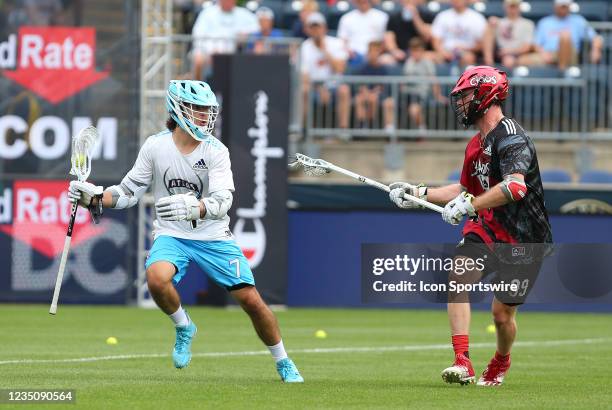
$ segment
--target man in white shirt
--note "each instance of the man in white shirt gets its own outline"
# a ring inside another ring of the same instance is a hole
[[[340,18],[337,32],[337,36],[346,42],[350,55],[349,65],[360,65],[364,60],[370,43],[384,40],[388,19],[388,15],[382,11],[372,8],[371,0],[354,0],[355,9],[345,14]]]
[[[166,125],[168,130],[148,138],[142,147],[133,167],[119,184],[104,189],[87,182],[71,181],[68,198],[82,206],[122,209],[134,206],[150,186],[156,202],[156,219],[154,223],[154,242],[146,262],[147,283],[150,292],[160,309],[166,313],[175,325],[176,340],[173,352],[173,361],[176,368],[185,368],[191,360],[191,343],[198,329],[181,305],[180,298],[174,287],[186,273],[189,263],[194,262],[218,285],[227,289],[250,317],[259,337],[268,347],[276,363],[277,370],[283,382],[303,382],[303,378],[285,351],[276,319],[255,288],[253,275],[246,259],[236,243],[230,230],[228,212],[232,204],[234,185],[228,149],[212,135],[219,108],[215,95],[206,83],[198,81],[170,81],[165,104],[170,115]]]
[[[338,84],[334,76],[342,75],[345,71],[348,54],[344,42],[338,38],[327,35],[327,29],[325,17],[320,12],[313,12],[306,18],[306,26],[309,38],[304,41],[300,48],[300,59],[303,82],[304,104],[304,113],[305,119],[310,101],[310,95],[314,81],[319,104],[327,105],[331,102],[332,93],[335,93],[338,122],[338,128],[348,128],[349,124],[350,104],[351,95],[349,86],[345,84]]]
[[[210,60],[212,55],[222,53],[235,53],[238,41],[245,41],[250,35],[259,31],[259,24],[255,15],[247,9],[236,5],[236,0],[218,0],[217,4],[204,8],[199,14],[192,29],[193,43],[194,77],[198,79],[203,78],[203,74],[210,68]]]
[[[501,19],[494,17],[489,17],[489,25],[484,37],[483,46],[483,58],[486,65],[492,66],[496,63],[500,63],[508,69],[513,69],[521,57],[528,54],[534,50],[534,36],[535,26],[533,22],[521,16],[520,7],[522,0],[504,0],[505,17]]]
[[[468,8],[468,0],[451,0],[452,8],[439,13],[435,18],[432,25],[432,42],[438,63],[459,62],[462,66],[473,65],[476,63],[476,57],[482,48],[482,41],[486,28],[486,20],[480,13]]]

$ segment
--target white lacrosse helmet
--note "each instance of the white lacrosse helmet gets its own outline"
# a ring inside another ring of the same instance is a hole
[[[219,111],[219,105],[215,95],[208,84],[202,81],[184,80],[171,80],[168,87],[166,100],[168,112],[181,128],[195,139],[201,141],[213,135],[215,124]]]

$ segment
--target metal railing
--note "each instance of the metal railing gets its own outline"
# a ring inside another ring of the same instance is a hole
[[[426,97],[416,97],[409,89],[418,86],[438,84],[446,97],[456,80],[456,76],[449,77],[421,78],[402,76],[337,76],[325,82],[314,82],[309,88],[308,95],[304,95],[299,56],[300,39],[292,38],[264,39],[265,46],[274,52],[289,54],[291,73],[291,108],[289,133],[304,134],[306,142],[313,142],[318,138],[351,137],[420,138],[461,138],[474,134],[459,127],[449,105],[438,102],[429,91]],[[600,64],[582,64],[580,72],[571,77],[553,78],[511,77],[511,93],[504,107],[507,114],[516,118],[534,138],[560,140],[612,140],[612,105],[610,99],[612,88],[612,49],[606,46]],[[154,80],[150,73],[165,72],[165,78],[188,77],[192,70],[191,44],[210,40],[214,44],[225,41],[237,53],[251,52],[252,39],[194,38],[190,35],[153,35],[143,38],[143,46],[160,52],[151,54],[150,71],[143,71],[143,83],[151,82],[143,91],[143,99],[147,104],[140,108],[157,123],[165,110],[163,102],[166,84]],[[364,87],[381,87],[380,97],[374,110],[364,118],[359,118],[359,88]],[[348,109],[349,123],[340,126],[338,107],[338,87],[343,84],[350,89],[350,101]],[[612,23],[597,23],[594,27],[607,43],[612,43]],[[421,126],[409,112],[409,106],[420,105],[422,121]],[[331,99],[326,102],[319,90],[320,86],[331,90]],[[588,49],[584,48],[580,61],[588,61]]]
[[[434,83],[439,85],[443,95],[448,95],[456,81],[456,77],[423,77],[387,76],[370,77],[360,76],[337,76],[330,82],[315,82],[311,87],[306,113],[306,140],[310,142],[317,137],[332,137],[339,136],[409,138],[419,137],[438,138],[453,138],[471,136],[474,132],[464,130],[457,122],[453,111],[448,103],[442,103],[433,98],[431,91],[424,96],[410,91],[416,87],[426,85],[431,90]],[[582,139],[587,131],[587,105],[581,103],[587,99],[587,82],[584,78],[566,79],[526,78],[511,78],[512,89],[503,109],[507,114],[518,119],[533,137],[545,139]],[[379,88],[379,109],[364,119],[357,114],[360,94],[364,87]],[[338,88],[343,85],[350,89],[351,101],[349,109],[350,121],[348,127],[341,128]],[[328,104],[322,104],[320,96],[321,87],[334,90],[335,95]],[[417,118],[409,112],[409,107],[419,105],[423,125],[418,128]],[[392,107],[392,114],[385,116],[385,106]]]

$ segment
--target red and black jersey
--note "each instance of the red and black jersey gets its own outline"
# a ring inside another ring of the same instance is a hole
[[[544,200],[544,195],[535,148],[530,138],[519,124],[510,118],[505,117],[482,140],[479,133],[471,139],[466,148],[463,168],[460,181],[470,194],[478,196],[502,181],[504,176],[517,173],[524,175],[528,193],[522,200],[494,208],[480,210],[478,220],[468,220],[463,230],[463,235],[474,233],[481,237],[486,243],[496,242],[515,243],[552,243],[552,234]]]

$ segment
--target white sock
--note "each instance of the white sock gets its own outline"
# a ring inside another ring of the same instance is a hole
[[[284,347],[282,339],[281,340],[278,344],[277,344],[273,346],[267,346],[275,361],[277,362],[288,357]]]
[[[169,316],[172,321],[174,322],[175,326],[185,326],[189,324],[189,319],[187,315],[185,310],[183,309],[181,305],[180,305],[177,311]]]

